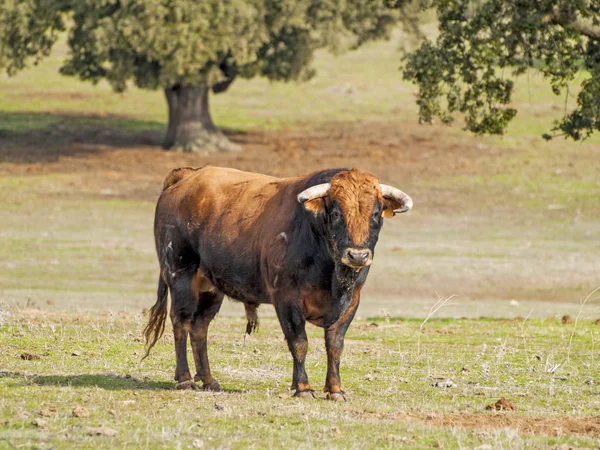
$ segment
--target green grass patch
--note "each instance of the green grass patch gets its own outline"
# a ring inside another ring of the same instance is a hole
[[[116,132],[140,133],[147,132],[163,132],[164,123],[140,120],[126,116],[90,117],[83,116],[77,113],[70,114],[62,113],[30,112],[14,112],[0,111],[0,132],[5,133],[45,132],[77,134],[82,132],[82,128],[88,131],[95,129],[100,130],[110,129]]]
[[[243,339],[244,320],[218,317],[210,330],[209,351],[214,373],[225,390],[224,394],[174,390],[174,357],[169,330],[142,365],[141,316],[123,315],[52,314],[36,312],[3,311],[0,333],[0,424],[0,441],[11,447],[66,447],[203,448],[283,448],[301,445],[319,448],[440,448],[459,448],[479,446],[537,448],[563,444],[582,447],[595,445],[598,431],[573,428],[573,420],[592,424],[597,412],[598,328],[588,321],[565,325],[555,320],[431,320],[420,330],[421,321],[400,319],[356,320],[348,332],[341,375],[352,401],[339,405],[320,398],[311,402],[288,397],[292,362],[275,319],[264,319],[259,334]],[[320,328],[308,327],[310,346],[307,366],[312,385],[318,389],[324,382],[326,357]],[[514,411],[490,412],[484,408],[503,396],[518,408]],[[115,436],[97,435],[103,427],[115,431]],[[73,413],[78,406],[88,412],[82,418]],[[445,416],[457,423],[443,425]],[[448,379],[452,387],[437,387]]]

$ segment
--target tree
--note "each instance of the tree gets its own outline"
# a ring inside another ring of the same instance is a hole
[[[446,124],[453,121],[453,112],[464,113],[467,129],[478,134],[502,134],[517,112],[510,104],[514,84],[513,78],[536,66],[550,82],[554,93],[558,95],[568,90],[568,84],[580,69],[588,70],[590,76],[583,81],[577,99],[577,107],[554,125],[553,131],[576,140],[586,138],[600,127],[600,1],[594,0],[427,0],[424,6],[434,6],[438,14],[440,34],[436,41],[425,40],[418,49],[408,56],[404,76],[418,85],[419,119],[429,123],[436,117]],[[545,133],[547,140],[553,136]]]
[[[28,1],[16,0],[1,0],[0,5],[0,70],[5,70],[10,76],[24,68],[29,60],[33,59],[36,64],[43,57],[48,55],[60,32],[64,31],[64,26],[62,18],[62,13],[66,7],[64,0],[32,0]]]
[[[357,47],[369,40],[387,37],[398,18],[397,5],[384,0],[68,0],[61,0],[69,4],[71,26],[68,41],[70,53],[61,69],[62,73],[95,82],[106,79],[116,91],[124,91],[131,82],[142,89],[164,89],[169,109],[169,123],[163,146],[188,151],[230,150],[235,147],[218,131],[211,118],[209,106],[209,94],[225,92],[237,77],[248,78],[262,76],[275,81],[306,80],[314,74],[311,63],[315,49],[326,47],[333,50]],[[34,8],[53,0],[4,0],[19,5],[31,5],[30,17],[39,13]],[[55,39],[53,34],[50,39],[39,45],[44,54]],[[8,46],[22,52],[23,43],[15,42]],[[7,55],[6,49],[0,49],[0,60]],[[54,13],[60,21],[64,15]]]

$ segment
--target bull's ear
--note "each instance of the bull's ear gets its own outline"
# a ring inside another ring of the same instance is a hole
[[[303,202],[303,206],[306,210],[311,212],[316,215],[323,213],[325,209],[325,202],[323,198],[317,198]]]
[[[399,209],[403,206],[402,204],[391,199],[386,198],[385,200],[384,198],[384,209],[382,214],[383,218],[387,219],[389,218],[393,218],[395,215],[394,211]]]
[[[325,205],[323,197],[327,196],[327,191],[331,188],[331,183],[323,183],[308,188],[298,194],[297,199],[304,207],[307,210],[316,215],[321,213],[325,210]]]

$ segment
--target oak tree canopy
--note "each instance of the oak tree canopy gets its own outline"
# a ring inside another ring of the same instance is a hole
[[[467,129],[478,134],[502,134],[517,112],[510,104],[515,77],[534,67],[548,79],[555,94],[564,94],[578,71],[584,69],[590,74],[582,83],[575,109],[553,125],[552,133],[580,140],[600,129],[600,0],[422,0],[423,7],[436,9],[439,22],[439,36],[434,40],[425,40],[419,48],[408,56],[404,73],[405,78],[417,84],[420,121],[431,122],[437,117],[446,124],[453,121],[456,112],[464,116]]]
[[[315,74],[311,64],[315,50],[323,48],[334,50],[356,47],[370,40],[387,37],[398,19],[397,5],[383,0],[54,0],[4,0],[0,5],[0,67],[12,74],[23,68],[27,61],[47,55],[60,32],[67,29],[69,53],[61,69],[63,73],[96,83],[103,79],[107,80],[115,91],[124,91],[130,82],[143,89],[162,89],[165,93],[169,109],[169,124],[163,144],[165,148],[178,148],[187,151],[231,150],[235,147],[213,124],[209,107],[210,95],[225,92],[235,79],[261,76],[276,81],[305,80]]]

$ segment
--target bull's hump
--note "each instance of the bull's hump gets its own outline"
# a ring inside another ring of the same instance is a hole
[[[266,182],[270,182],[279,180],[278,178],[268,175],[238,170],[239,169],[220,167],[208,166],[201,170],[203,178],[206,175],[219,184],[226,183],[234,183],[242,181],[246,181],[261,180]]]

